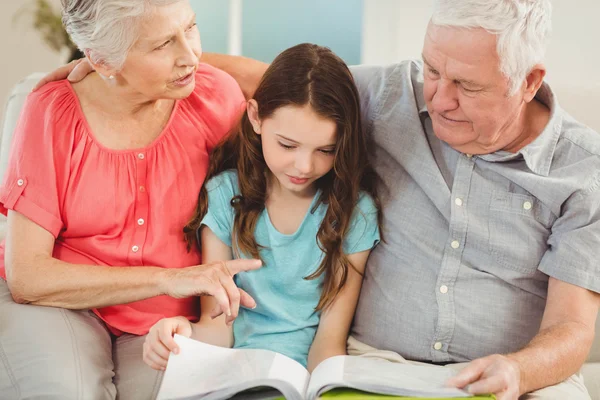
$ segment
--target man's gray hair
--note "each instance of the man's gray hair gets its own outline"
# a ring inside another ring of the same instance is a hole
[[[500,70],[509,80],[509,95],[513,95],[522,84],[527,75],[536,64],[543,62],[551,27],[551,5],[550,0],[436,0],[431,21],[434,25],[461,28],[481,28],[497,36],[497,51],[500,62]]]
[[[81,51],[86,53],[94,63],[102,63],[118,70],[124,63],[129,51],[138,37],[139,20],[145,16],[153,6],[162,6],[184,0],[62,0],[62,19],[66,30],[73,41]]]

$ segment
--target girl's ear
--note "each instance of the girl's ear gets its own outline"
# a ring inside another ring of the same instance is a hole
[[[84,53],[88,61],[93,67],[96,72],[105,79],[114,80],[117,73],[116,69],[110,67],[103,62],[98,63],[93,61],[93,59],[90,55],[91,51],[87,48]]]
[[[253,99],[250,99],[247,104],[247,113],[249,120],[251,123],[256,134],[261,134],[261,122],[258,116],[258,106],[257,102]]]

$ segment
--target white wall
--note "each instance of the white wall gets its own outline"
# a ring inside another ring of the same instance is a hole
[[[596,111],[600,104],[600,48],[598,44],[600,37],[600,24],[597,19],[600,14],[600,0],[553,0],[553,34],[548,50],[546,64],[548,71],[547,80],[556,92],[559,103],[576,118],[600,132],[600,112]],[[374,64],[391,63],[410,58],[419,58],[425,31],[434,0],[365,0],[363,47],[363,63]]]
[[[15,83],[32,72],[47,71],[51,70],[62,64],[64,57],[51,51],[43,42],[40,34],[32,29],[31,17],[26,14],[13,21],[16,13],[28,4],[33,4],[32,0],[0,0],[0,49],[2,53],[0,59],[0,112],[0,127],[4,114],[4,106],[11,89]],[[52,0],[54,4],[59,5],[60,0]]]

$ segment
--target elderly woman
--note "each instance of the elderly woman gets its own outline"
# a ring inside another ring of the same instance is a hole
[[[0,194],[0,211],[8,216],[7,242],[0,247],[0,388],[2,398],[111,399],[146,399],[154,396],[161,376],[142,362],[143,336],[155,322],[165,317],[181,315],[194,320],[199,316],[197,295],[210,294],[220,303],[214,314],[226,313],[229,319],[235,318],[239,306],[254,307],[254,300],[236,288],[231,276],[239,271],[259,268],[260,261],[249,260],[226,264],[200,265],[201,257],[194,249],[188,252],[181,229],[192,215],[206,172],[209,150],[236,124],[245,103],[241,90],[231,76],[199,62],[201,47],[195,16],[187,0],[62,0],[65,26],[75,43],[83,50],[96,71],[75,85],[64,80],[48,84],[29,96],[15,134],[8,170]]]

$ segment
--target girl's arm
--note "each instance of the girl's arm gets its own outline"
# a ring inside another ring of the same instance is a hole
[[[363,278],[356,270],[364,273],[366,262],[371,250],[361,252],[349,255],[348,258],[350,262],[356,269],[349,267],[347,280],[343,288],[336,297],[332,304],[322,312],[318,329],[308,355],[308,369],[310,373],[321,362],[330,357],[338,355],[346,355],[347,338],[358,300]]]
[[[225,274],[221,276],[214,276],[215,282],[211,279],[206,283],[211,286],[218,285],[226,286],[229,294],[229,303],[226,308],[219,305],[213,296],[201,296],[201,313],[200,320],[196,323],[191,323],[184,317],[165,318],[156,323],[150,330],[146,338],[143,349],[143,360],[154,369],[165,370],[171,352],[177,354],[180,350],[174,339],[174,334],[178,334],[221,347],[233,347],[233,333],[232,326],[233,320],[237,317],[239,309],[238,303],[240,300],[245,307],[255,307],[256,303],[247,293],[237,287],[232,278],[237,271],[234,263],[243,260],[233,260],[231,248],[222,242],[207,226],[203,226],[201,231],[202,254],[204,263],[221,265]],[[228,310],[227,316],[222,310]]]
[[[192,338],[210,344],[223,347],[233,347],[233,332],[232,325],[233,321],[238,314],[238,309],[231,308],[231,317],[223,314],[214,318],[214,315],[220,311],[214,297],[210,296],[204,296],[200,298],[201,304],[201,313],[199,321],[192,325]],[[212,232],[210,228],[203,226],[201,230],[202,258],[204,263],[224,261],[233,260],[232,249],[224,243]]]

